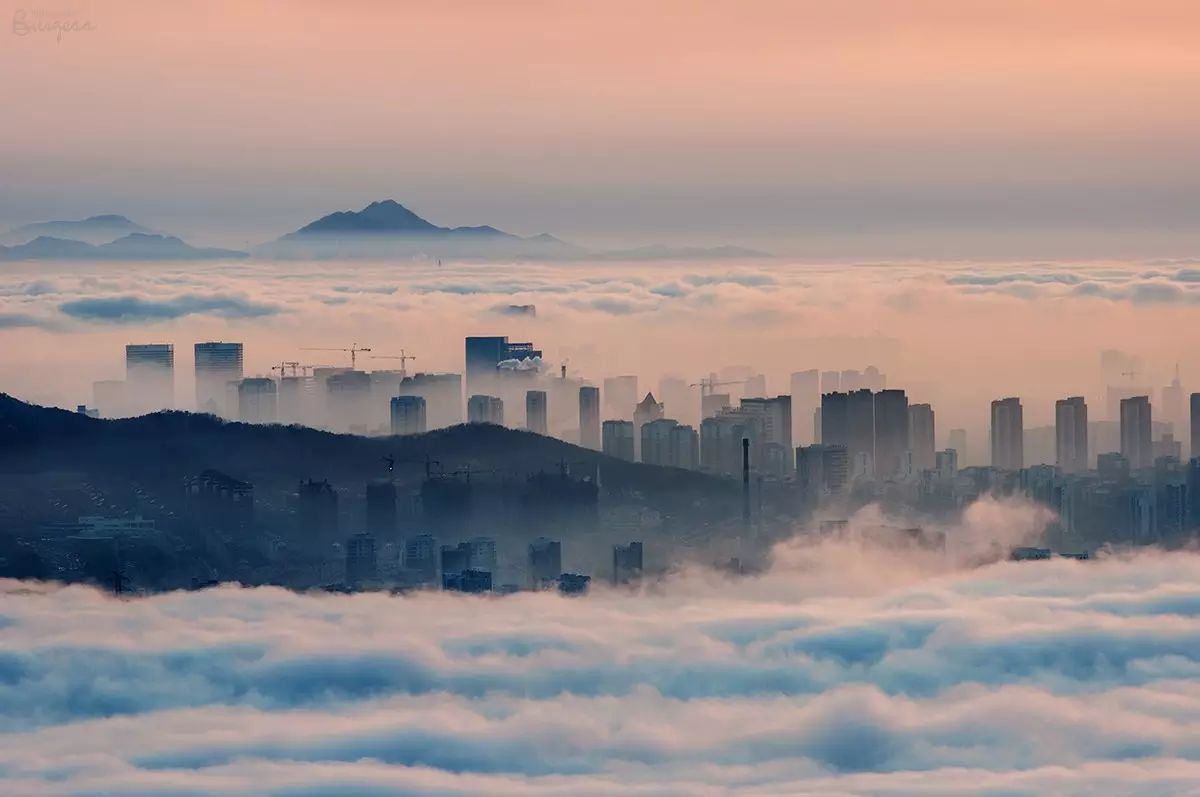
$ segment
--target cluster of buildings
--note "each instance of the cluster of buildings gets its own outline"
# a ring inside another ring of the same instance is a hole
[[[1200,526],[1200,466],[1185,459],[1176,431],[1190,423],[1190,453],[1200,453],[1200,394],[1191,394],[1189,406],[1177,376],[1163,391],[1157,420],[1150,391],[1131,384],[1108,386],[1106,420],[1093,420],[1084,396],[1066,397],[1056,403],[1053,428],[1026,428],[1021,398],[1005,396],[990,403],[989,465],[963,468],[966,431],[950,430],[948,446],[938,449],[934,409],[926,403],[911,403],[906,391],[889,386],[879,369],[793,372],[787,395],[768,396],[764,375],[732,369],[690,383],[664,378],[656,393],[640,391],[636,375],[611,376],[596,385],[546,366],[542,351],[530,342],[514,342],[503,336],[466,337],[462,374],[358,369],[352,359],[351,367],[310,367],[284,361],[271,377],[245,376],[242,343],[205,342],[194,344],[195,404],[200,411],[251,422],[299,423],[364,434],[410,435],[465,422],[506,425],[555,436],[622,460],[737,477],[751,464],[756,479],[789,484],[810,509],[890,491],[919,507],[967,501],[982,491],[1012,489],[1033,493],[1060,512],[1064,534],[1084,534],[1086,528],[1108,528],[1118,537],[1152,539]],[[174,406],[174,347],[158,343],[126,346],[126,380],[95,383],[96,412],[110,417]],[[1107,376],[1134,374],[1126,355],[1105,351],[1101,364]],[[794,435],[813,439],[811,444],[794,446]]]

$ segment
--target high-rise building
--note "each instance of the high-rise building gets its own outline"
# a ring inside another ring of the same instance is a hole
[[[1131,468],[1135,470],[1150,467],[1153,462],[1151,404],[1148,396],[1137,396],[1122,399],[1120,403],[1120,427],[1121,453],[1128,461]]]
[[[664,411],[667,416],[677,419],[682,423],[698,423],[699,406],[695,395],[685,379],[674,377],[663,377],[659,383],[659,391],[658,395],[664,406]]]
[[[470,336],[465,339],[465,358],[467,390],[473,393],[483,389],[494,389],[497,368],[501,363],[510,360],[541,359],[542,352],[533,348],[533,343],[511,343],[506,336]]]
[[[603,397],[606,413],[615,418],[624,420],[633,418],[633,413],[638,402],[638,379],[636,375],[627,375],[605,378],[603,384]]]
[[[635,455],[640,451],[640,429],[645,424],[664,417],[663,405],[655,399],[652,393],[647,393],[644,399],[635,407],[633,420],[635,429]]]
[[[819,373],[816,368],[792,373],[790,377],[790,388],[792,400],[793,422],[793,439],[796,443],[805,444],[812,442],[812,419],[814,411],[820,406],[820,386]]]
[[[495,574],[497,569],[497,547],[495,538],[482,536],[472,538],[465,543],[467,551],[467,564],[469,569],[477,571]]]
[[[843,370],[840,375],[840,380],[841,390],[845,392],[850,393],[863,389],[868,389],[863,384],[862,374],[856,370]]]
[[[174,406],[174,352],[172,344],[128,344],[126,348],[126,400],[130,411],[137,415]]]
[[[797,447],[795,454],[795,463],[797,479],[801,492],[813,507],[826,498],[843,494],[848,483],[849,474],[847,453],[844,446],[814,444],[809,446]]]
[[[397,524],[397,492],[395,484],[389,479],[379,479],[368,483],[365,490],[366,512],[366,528],[369,533],[385,542],[394,540]]]
[[[673,467],[694,470],[699,469],[699,435],[695,428],[689,425],[678,425],[669,430],[670,448],[669,464]]]
[[[302,543],[313,544],[337,539],[339,522],[338,511],[338,494],[326,480],[318,481],[310,479],[298,483],[296,515],[299,521]]]
[[[841,375],[839,371],[822,371],[820,374],[820,390],[822,394],[837,392],[844,392],[841,383]]]
[[[1019,470],[1023,468],[1024,457],[1023,448],[1023,410],[1019,398],[1011,397],[997,400],[991,402],[991,448],[992,466],[1004,470]]]
[[[404,435],[423,434],[427,429],[427,402],[424,397],[416,395],[402,395],[391,398],[390,403],[390,421],[391,435]]]
[[[820,437],[822,445],[840,446],[848,451],[849,445],[848,393],[840,392],[826,392],[821,396],[820,419]]]
[[[460,424],[463,420],[463,390],[462,375],[455,373],[417,373],[403,378],[397,389],[397,395],[406,396],[420,396],[426,400],[426,429],[436,429]]]
[[[869,389],[857,389],[848,393],[847,404],[847,413],[848,441],[847,450],[852,476],[856,478],[871,477],[875,474],[875,438],[874,395]],[[846,381],[845,371],[843,377],[843,385]]]
[[[504,414],[503,401],[497,397],[477,394],[471,396],[468,402],[468,423],[483,423],[499,425],[504,425]]]
[[[405,542],[404,557],[404,567],[418,583],[428,585],[436,583],[438,569],[437,546],[435,538],[431,535],[425,534],[408,538]]]
[[[767,396],[767,387],[766,376],[763,374],[754,374],[746,379],[743,390],[743,398],[760,398]]]
[[[1178,365],[1176,368],[1172,382],[1162,389],[1161,419],[1171,425],[1171,429],[1176,439],[1182,440],[1185,434],[1184,423],[1185,423],[1184,392],[1180,379]]]
[[[356,534],[346,541],[345,558],[346,582],[348,586],[356,587],[374,581],[377,577],[377,558],[374,538],[369,534]]]
[[[946,481],[952,480],[956,477],[958,470],[958,452],[951,448],[936,453],[935,458],[935,469],[939,479]]]
[[[949,430],[947,441],[947,449],[956,451],[957,463],[963,464],[967,462],[967,434],[965,429],[958,428]]]
[[[673,429],[678,426],[678,422],[672,419],[659,418],[644,423],[640,429],[640,459],[643,463],[664,466],[671,466],[670,444],[671,440],[670,434]]]
[[[792,449],[792,396],[782,395],[773,398],[757,397],[742,398],[740,405],[743,411],[759,415],[763,420],[763,430],[766,442],[784,447],[790,453]]]
[[[581,386],[579,390],[579,412],[580,446],[594,450],[599,450],[601,446],[600,429],[600,392],[598,388],[593,386]]]
[[[603,435],[602,450],[605,455],[629,461],[635,461],[634,428],[632,421],[620,420],[608,420],[603,423]]]
[[[871,365],[864,369],[862,377],[862,387],[877,392],[886,389],[886,375],[880,372],[876,366]]]
[[[1088,470],[1089,462],[1088,431],[1088,415],[1085,397],[1077,396],[1056,401],[1055,414],[1056,464],[1065,473],[1081,473]]]
[[[935,420],[935,414],[930,404],[911,404],[909,408],[909,443],[912,454],[912,463],[915,471],[922,472],[935,469],[936,463],[935,451],[936,447]]]
[[[525,399],[526,419],[526,428],[530,431],[540,435],[548,435],[548,412],[547,393],[543,390],[527,390]]]
[[[1190,396],[1190,444],[1189,457],[1200,457],[1200,393],[1192,393]],[[1200,505],[1200,495],[1197,496],[1198,505]]]
[[[731,395],[728,393],[702,393],[701,402],[701,420],[713,417],[719,414],[731,406]]]
[[[200,412],[208,413],[229,418],[234,409],[226,406],[229,384],[241,382],[243,375],[243,344],[234,342],[205,342],[194,344],[194,353],[196,408]]]
[[[273,379],[262,377],[253,377],[244,379],[237,383],[237,417],[242,421],[250,423],[274,423],[277,419],[277,385]]]
[[[875,475],[882,480],[901,478],[907,474],[907,455],[910,449],[909,418],[909,406],[905,391],[897,389],[885,389],[874,394],[874,428],[875,432],[874,451]]]
[[[613,545],[613,583],[618,585],[630,583],[639,579],[643,571],[643,544],[638,540],[625,545]]]
[[[743,440],[749,441],[752,464],[759,469],[763,460],[764,437],[762,416],[758,414],[744,411],[739,408],[728,410],[703,421],[700,430],[700,455],[702,470],[733,477],[742,474]]]
[[[310,424],[314,401],[314,382],[310,377],[294,375],[281,376],[277,385],[277,417],[280,422],[286,424]]]
[[[556,582],[562,574],[561,542],[543,537],[536,540],[529,545],[529,566],[531,581],[531,586],[535,589],[541,589]]]
[[[368,373],[356,370],[340,370],[327,376],[324,381],[326,414],[325,425],[334,430],[365,434],[368,430],[368,425],[371,414],[371,380]]]

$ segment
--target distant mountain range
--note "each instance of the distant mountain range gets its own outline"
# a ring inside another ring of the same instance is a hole
[[[589,250],[545,233],[523,238],[491,226],[442,227],[426,220],[394,200],[375,201],[359,211],[340,211],[329,214],[252,251],[256,257],[289,259],[392,258],[422,259],[437,258],[524,260],[682,260],[767,257],[766,253],[735,246],[705,248],[656,245],[620,250]],[[173,236],[158,234],[120,215],[101,215],[77,221],[54,221],[23,226],[0,236],[10,246],[0,246],[0,260],[176,260],[244,258],[248,253],[236,250],[194,247]]]
[[[81,241],[44,236],[38,237],[28,243],[6,247],[0,246],[0,261],[49,260],[184,260],[245,258],[248,254],[240,251],[214,248],[201,248],[190,246],[177,237],[142,233],[132,233],[110,242],[97,245]]]
[[[30,243],[39,237],[45,237],[83,242],[97,245],[112,242],[124,236],[136,233],[153,233],[154,231],[136,223],[124,216],[110,214],[93,216],[82,220],[67,220],[53,221],[31,224],[16,228],[0,236],[0,244],[15,245]]]

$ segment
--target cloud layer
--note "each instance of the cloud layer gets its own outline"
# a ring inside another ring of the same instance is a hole
[[[1183,794],[1200,779],[1200,555],[1154,552],[1082,562],[1000,563],[965,571],[932,554],[904,555],[844,539],[818,544],[796,541],[777,550],[773,569],[761,578],[733,580],[696,570],[639,594],[601,590],[582,600],[530,594],[496,600],[432,593],[410,597],[299,595],[276,589],[232,587],[120,601],[86,588],[4,583],[0,643],[0,792],[26,795],[611,794]],[[962,534],[985,533],[995,524],[1030,520],[995,505],[969,517]]]

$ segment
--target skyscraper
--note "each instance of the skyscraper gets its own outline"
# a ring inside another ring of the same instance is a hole
[[[603,384],[603,398],[605,409],[610,416],[619,419],[632,419],[634,410],[638,400],[638,379],[636,375],[626,375],[605,378]]]
[[[643,463],[664,466],[671,466],[671,431],[678,426],[677,420],[660,418],[644,423],[640,429],[640,459]]]
[[[692,470],[699,469],[699,436],[697,430],[689,425],[677,425],[670,430],[670,453],[669,464],[674,467]]]
[[[959,428],[949,430],[947,441],[947,450],[953,450],[956,454],[956,462],[965,464],[967,460],[967,434],[965,429]]]
[[[244,422],[253,423],[274,423],[277,419],[277,386],[273,379],[262,377],[246,378],[237,383],[237,417]]]
[[[392,479],[380,479],[367,483],[365,491],[366,515],[366,528],[369,533],[384,541],[392,541],[396,532],[397,516],[397,491]]]
[[[227,406],[228,386],[243,379],[243,344],[234,342],[204,342],[194,344],[194,355],[196,406],[197,411],[228,417],[234,412],[234,408]]]
[[[1180,379],[1178,365],[1176,367],[1172,382],[1162,389],[1161,419],[1171,425],[1171,430],[1174,434],[1176,439],[1182,440],[1185,434],[1184,425],[1185,420],[1184,413],[1184,391]]]
[[[659,383],[659,391],[658,395],[664,406],[664,411],[667,416],[677,419],[682,423],[698,423],[699,405],[695,394],[689,386],[686,380],[676,377],[663,377]]]
[[[1149,467],[1153,464],[1151,403],[1148,396],[1137,396],[1122,399],[1120,403],[1120,422],[1121,454],[1128,461],[1131,468],[1135,470]]]
[[[544,538],[539,538],[529,545],[529,567],[532,585],[533,589],[540,589],[556,581],[562,574],[561,542]]]
[[[346,580],[347,585],[356,587],[375,580],[377,576],[377,563],[375,541],[371,535],[365,533],[356,535],[347,540],[345,558]]]
[[[635,461],[634,428],[632,421],[620,420],[606,420],[603,424],[603,453],[608,456],[629,461]]]
[[[425,399],[426,405],[427,429],[435,429],[460,424],[463,420],[463,392],[462,375],[455,373],[417,373],[403,378],[398,386],[397,395],[419,396]]]
[[[851,473],[855,477],[871,477],[875,471],[875,437],[874,394],[868,389],[856,389],[848,394],[847,401],[848,455]],[[843,385],[847,381],[843,372]]]
[[[467,391],[476,393],[483,389],[491,389],[495,384],[494,379],[498,365],[507,360],[521,360],[535,358],[541,359],[542,352],[533,348],[533,343],[520,343],[510,342],[506,336],[468,336],[465,340],[465,362]]]
[[[129,409],[136,414],[140,414],[174,406],[174,353],[172,344],[131,344],[126,346],[126,399]]]
[[[849,444],[848,403],[848,394],[841,392],[827,392],[822,395],[820,413],[821,445],[838,446],[848,450]]]
[[[579,390],[579,411],[580,445],[593,450],[599,450],[601,446],[600,431],[600,392],[598,388],[593,386],[581,386]]]
[[[526,427],[529,431],[542,435],[548,435],[547,411],[548,407],[547,400],[547,393],[542,390],[527,390],[526,395]]]
[[[468,402],[468,423],[485,423],[499,425],[504,425],[504,412],[503,401],[498,397],[477,394],[471,396]]]
[[[647,393],[644,399],[636,406],[633,417],[635,437],[635,455],[640,451],[640,429],[645,424],[664,417],[663,405],[655,399],[652,393]]]
[[[1058,400],[1055,405],[1056,429],[1056,465],[1066,473],[1079,473],[1087,470],[1089,463],[1088,436],[1088,419],[1087,406],[1084,398],[1079,396]]]
[[[613,584],[625,584],[640,578],[643,570],[643,543],[635,541],[625,546],[616,543],[613,548]]]
[[[997,400],[991,402],[991,448],[992,466],[1004,470],[1019,470],[1023,468],[1024,455],[1023,450],[1023,409],[1019,398],[1011,397]]]
[[[760,415],[763,419],[763,429],[765,436],[765,442],[783,446],[790,453],[792,449],[792,396],[783,395],[772,398],[760,397],[743,398],[740,403],[742,410]]]
[[[812,442],[812,420],[814,411],[820,406],[820,394],[819,373],[816,368],[792,373],[790,377],[790,388],[792,400],[793,424],[793,440],[800,445]]]
[[[935,417],[932,407],[928,404],[911,404],[909,408],[909,444],[912,455],[912,464],[915,471],[920,472],[933,470],[936,464],[935,453],[936,446]]]
[[[909,449],[909,406],[905,391],[897,389],[885,389],[874,394],[874,427],[875,431],[874,456],[876,477],[881,480],[894,479],[905,475],[907,456]]]
[[[413,395],[402,395],[391,398],[390,403],[390,419],[391,435],[404,435],[423,434],[427,429],[427,403],[424,397]]]
[[[1190,446],[1189,457],[1200,457],[1200,393],[1191,393],[1190,398]],[[1200,496],[1197,496],[1198,505],[1200,505]]]

